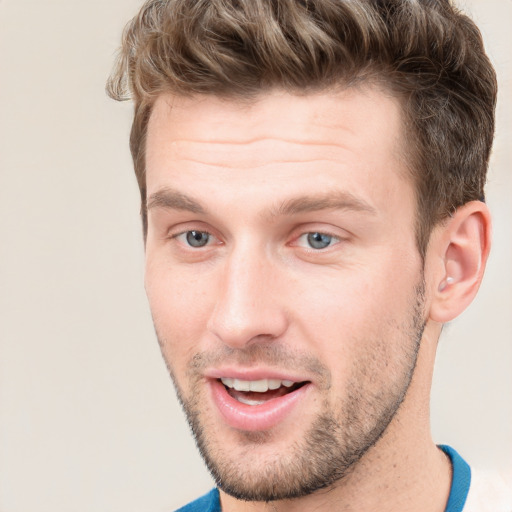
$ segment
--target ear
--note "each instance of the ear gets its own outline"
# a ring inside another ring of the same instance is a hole
[[[489,209],[482,201],[472,201],[459,208],[437,231],[428,250],[428,255],[434,263],[432,267],[433,286],[430,313],[430,318],[436,322],[445,323],[454,319],[472,302],[479,288],[484,272],[490,248],[491,236],[491,221]]]

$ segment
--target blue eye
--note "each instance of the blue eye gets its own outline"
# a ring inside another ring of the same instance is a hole
[[[187,244],[193,247],[198,248],[203,247],[207,245],[210,239],[210,234],[206,232],[201,231],[191,230],[184,233],[186,240]]]
[[[311,233],[307,233],[306,236],[307,244],[312,248],[317,250],[324,249],[331,245],[335,237],[330,235],[318,232],[313,232]]]

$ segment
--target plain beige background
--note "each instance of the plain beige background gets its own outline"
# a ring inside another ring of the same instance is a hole
[[[211,482],[193,445],[157,347],[143,290],[143,253],[138,216],[138,194],[127,147],[132,106],[107,100],[103,89],[124,24],[141,4],[135,0],[0,0],[0,512],[168,512],[210,488]],[[501,89],[497,137],[489,176],[488,201],[495,218],[495,241],[486,279],[477,300],[461,318],[448,327],[441,342],[433,392],[433,431],[437,442],[453,444],[474,466],[511,469],[512,461],[512,135],[512,63],[512,0],[466,0],[465,6],[479,22],[491,57],[499,72]]]

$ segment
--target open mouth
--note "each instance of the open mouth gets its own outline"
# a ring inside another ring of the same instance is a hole
[[[298,389],[307,384],[307,381],[299,382],[295,382],[288,380],[264,379],[251,381],[229,378],[218,379],[224,386],[228,394],[234,399],[241,403],[252,406],[256,406],[264,404],[271,400],[282,397]]]
[[[304,404],[304,400],[315,391],[311,381],[289,380],[274,378],[259,378],[261,374],[252,379],[243,379],[217,375],[209,380],[212,400],[221,415],[221,420],[230,427],[240,431],[266,431],[277,427],[295,414],[300,414],[299,404]]]

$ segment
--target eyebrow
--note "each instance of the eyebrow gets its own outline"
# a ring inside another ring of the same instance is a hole
[[[323,210],[350,210],[360,212],[364,212],[376,215],[377,212],[375,208],[365,201],[346,191],[332,191],[324,194],[311,196],[307,195],[287,200],[270,212],[270,217],[292,215]]]
[[[282,216],[290,216],[310,212],[325,210],[350,210],[360,212],[365,212],[375,215],[377,212],[375,208],[365,201],[346,191],[332,191],[327,193],[318,195],[305,195],[289,199],[284,201],[277,207],[271,208],[268,216],[271,218]],[[147,210],[158,208],[170,209],[186,211],[199,214],[206,214],[207,210],[196,200],[189,196],[176,190],[169,188],[164,188],[152,194],[147,201]]]
[[[159,208],[179,210],[193,212],[191,213],[205,214],[206,212],[205,208],[198,202],[189,196],[178,191],[168,188],[164,188],[152,194],[147,200],[147,210]]]

